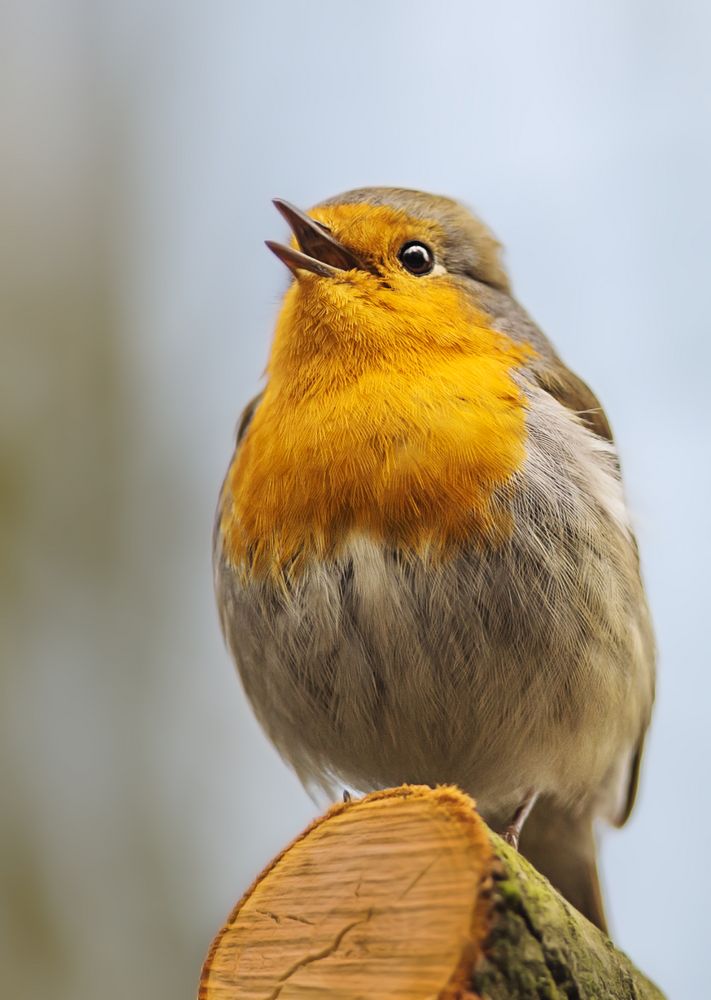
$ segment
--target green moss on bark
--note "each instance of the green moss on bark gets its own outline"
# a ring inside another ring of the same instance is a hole
[[[663,994],[614,946],[610,940],[566,902],[530,864],[496,835],[491,834],[495,850],[501,862],[501,870],[493,892],[493,924],[483,957],[473,975],[472,990],[488,1000],[649,1000],[664,1000]]]

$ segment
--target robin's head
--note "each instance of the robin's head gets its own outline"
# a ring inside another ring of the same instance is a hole
[[[275,204],[292,228],[302,256],[285,254],[278,244],[268,241],[270,248],[295,271],[304,270],[324,276],[338,277],[337,271],[363,270],[398,285],[402,292],[413,291],[410,278],[435,278],[449,275],[482,283],[501,290],[509,290],[508,278],[500,260],[500,245],[488,228],[465,207],[450,198],[397,188],[365,188],[351,191],[324,201],[306,214],[280,199],[275,199]]]
[[[307,214],[278,199],[275,204],[295,234],[290,246],[268,241],[269,248],[290,268],[296,279],[286,297],[277,331],[275,361],[286,348],[290,359],[323,351],[329,345],[336,346],[341,357],[388,358],[426,351],[477,350],[471,339],[482,326],[481,312],[476,308],[477,287],[509,292],[508,278],[500,261],[499,244],[483,223],[452,199],[397,188],[371,188],[351,191],[321,203]]]

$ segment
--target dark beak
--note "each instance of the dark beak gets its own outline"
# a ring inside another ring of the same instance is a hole
[[[281,199],[273,199],[273,203],[289,224],[299,245],[299,250],[269,240],[265,243],[279,259],[295,273],[299,270],[306,270],[324,277],[332,277],[343,271],[354,269],[369,270],[355,254],[332,237],[328,228],[310,217],[294,206]]]

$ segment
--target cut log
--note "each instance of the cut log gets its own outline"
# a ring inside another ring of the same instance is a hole
[[[604,998],[611,1000],[664,1000],[658,989],[598,930],[568,904],[537,871],[483,824],[470,798],[452,787],[404,786],[334,806],[275,859],[247,891],[212,944],[201,977],[199,1000],[384,1000],[391,997],[406,1000],[470,1000]]]

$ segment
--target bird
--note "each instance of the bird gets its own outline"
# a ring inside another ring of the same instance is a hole
[[[338,786],[366,791],[403,784],[455,784],[474,797],[481,814],[595,925],[607,930],[597,859],[599,821],[621,826],[632,810],[654,697],[655,643],[616,447],[606,414],[592,390],[564,364],[551,343],[514,298],[498,239],[467,207],[452,198],[401,188],[374,187],[347,191],[305,212],[284,200],[273,201],[292,231],[288,243],[266,242],[291,275],[274,331],[264,388],[247,406],[238,425],[236,445],[219,497],[214,533],[214,577],[221,628],[255,714],[270,739],[307,788],[333,795]]]

